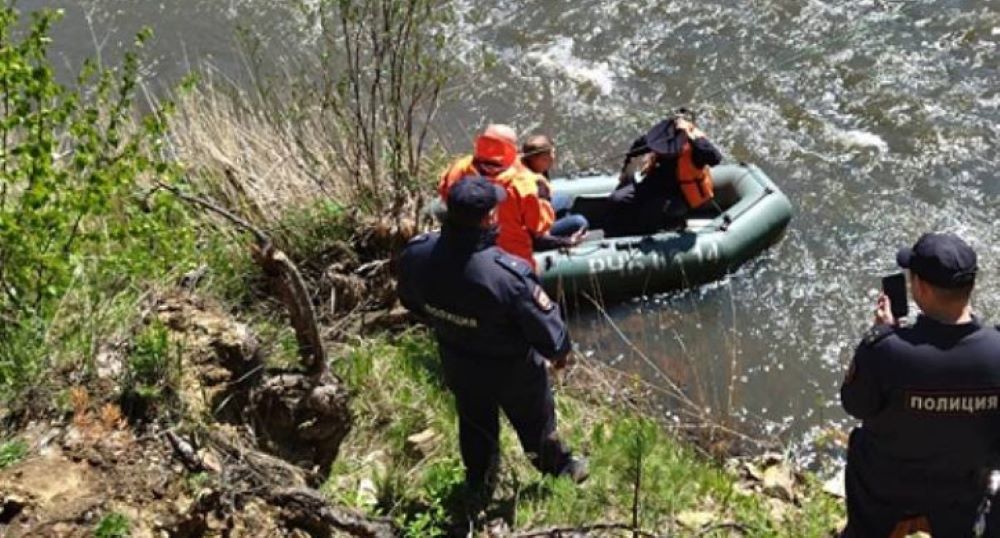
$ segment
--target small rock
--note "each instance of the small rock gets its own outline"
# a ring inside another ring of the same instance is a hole
[[[201,463],[205,470],[218,474],[222,472],[222,465],[217,455],[213,451],[202,449],[198,454]]]
[[[425,457],[432,453],[439,443],[441,436],[432,428],[428,428],[418,433],[411,435],[406,439],[405,448],[407,452],[420,457]]]
[[[676,516],[677,523],[683,527],[692,530],[698,530],[718,520],[716,513],[704,511],[683,511]]]
[[[378,491],[374,481],[368,478],[365,478],[360,481],[357,492],[357,505],[364,507],[375,507],[378,503]]]
[[[762,482],[763,490],[763,494],[793,503],[795,496],[794,487],[795,481],[793,473],[786,465],[778,464],[765,469]]]
[[[828,494],[838,498],[846,498],[845,473],[842,468],[836,475],[823,483],[822,490],[823,491]]]
[[[510,527],[504,519],[500,518],[496,518],[488,522],[484,530],[488,538],[505,538],[511,535]]]
[[[785,521],[789,516],[791,512],[791,506],[787,503],[781,500],[774,498],[767,499],[770,518],[773,522],[781,523]]]

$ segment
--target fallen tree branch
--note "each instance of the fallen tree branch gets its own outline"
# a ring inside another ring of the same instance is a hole
[[[707,536],[711,533],[720,530],[725,530],[725,529],[737,531],[744,535],[749,535],[751,531],[751,528],[745,525],[733,522],[726,522],[712,525],[704,529],[697,535],[698,537]]]
[[[257,227],[213,201],[185,193],[177,187],[158,180],[157,188],[166,190],[184,201],[201,207],[223,217],[238,227],[254,235],[256,244],[252,252],[254,260],[271,280],[281,301],[289,312],[291,324],[295,332],[299,349],[299,354],[308,375],[318,379],[326,377],[329,372],[326,356],[314,310],[302,276],[293,262],[281,251],[275,248],[270,238]]]
[[[244,219],[238,216],[214,202],[200,197],[187,194],[178,188],[161,181],[157,181],[157,187],[166,190],[170,192],[182,200],[196,205],[213,212],[229,221],[238,227],[254,235],[260,247],[271,244],[270,238],[261,230]]]
[[[575,527],[555,527],[547,529],[531,530],[514,535],[514,538],[542,538],[546,537],[559,538],[601,531],[621,530],[630,532],[635,536],[639,536],[647,538],[658,538],[658,535],[635,528],[632,524],[618,523],[598,523],[590,525]]]
[[[303,488],[289,488],[280,490],[270,490],[265,495],[270,503],[276,506],[280,506],[289,522],[301,527],[317,536],[327,536],[330,528],[346,532],[353,536],[364,538],[393,538],[397,536],[396,528],[389,520],[367,518],[351,511],[333,506],[317,491]]]

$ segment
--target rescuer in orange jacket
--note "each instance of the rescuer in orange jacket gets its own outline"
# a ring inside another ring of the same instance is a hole
[[[487,127],[481,135],[476,138],[473,155],[458,159],[442,175],[437,189],[442,200],[446,200],[451,187],[463,177],[480,175],[503,187],[507,193],[507,198],[499,204],[497,211],[499,233],[497,244],[500,248],[525,260],[534,268],[533,249],[534,238],[546,235],[555,220],[552,205],[538,194],[538,176],[523,166],[517,155],[517,136],[510,126],[493,124]]]
[[[721,153],[682,111],[659,123],[634,142],[625,159],[619,185],[609,198],[611,206],[605,231],[610,236],[635,235],[653,233],[664,228],[683,226],[685,216],[689,211],[709,204],[714,196],[710,167],[721,163]],[[630,170],[636,157],[641,157],[641,182],[636,183]]]

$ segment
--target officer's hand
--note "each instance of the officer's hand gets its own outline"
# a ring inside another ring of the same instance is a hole
[[[706,136],[699,128],[689,121],[683,118],[679,118],[675,120],[675,128],[685,132],[690,140],[692,140]]]
[[[588,231],[584,228],[569,236],[568,241],[568,246],[576,246],[583,242],[587,235]]]
[[[898,324],[893,315],[891,307],[891,302],[887,294],[881,293],[878,299],[875,311],[874,323],[877,325],[887,325],[892,326]]]

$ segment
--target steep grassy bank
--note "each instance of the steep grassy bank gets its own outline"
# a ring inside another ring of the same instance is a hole
[[[487,527],[512,529],[516,536],[557,536],[553,529],[588,529],[598,536],[630,536],[634,527],[655,536],[770,536],[809,537],[829,536],[841,522],[841,501],[822,492],[814,476],[790,474],[780,463],[757,459],[720,465],[677,438],[661,421],[637,411],[631,400],[644,397],[641,386],[596,364],[577,364],[556,386],[560,431],[574,448],[590,455],[592,475],[581,487],[567,480],[541,477],[522,454],[510,427],[504,427],[501,483],[483,521]],[[357,394],[353,405],[359,420],[323,490],[340,502],[395,519],[409,536],[433,536],[462,526],[462,471],[457,445],[456,415],[451,398],[442,383],[434,344],[423,330],[411,330],[399,336],[364,341],[346,348],[334,366]]]

